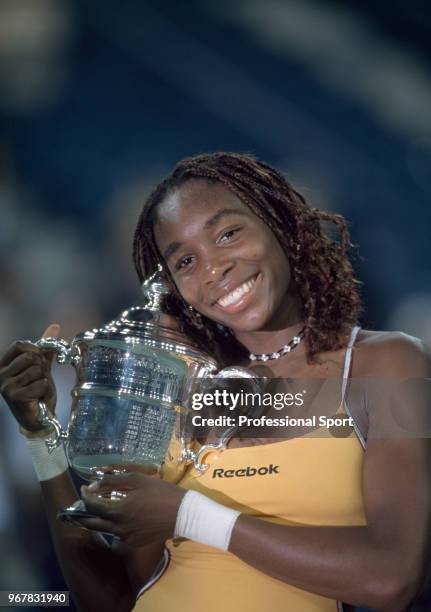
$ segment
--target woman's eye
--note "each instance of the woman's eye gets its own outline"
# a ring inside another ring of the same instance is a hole
[[[241,230],[241,228],[236,228],[228,230],[222,234],[219,240],[219,242],[225,242],[230,240],[235,234]]]
[[[176,265],[176,269],[178,270],[186,268],[190,265],[192,261],[192,257],[190,255],[179,260]]]

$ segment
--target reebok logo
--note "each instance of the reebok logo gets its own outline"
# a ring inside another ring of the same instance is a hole
[[[226,470],[219,468],[213,470],[212,478],[220,478],[243,477],[248,477],[258,475],[262,476],[272,474],[279,474],[279,466],[271,464],[269,466],[255,467],[248,467],[236,470]]]

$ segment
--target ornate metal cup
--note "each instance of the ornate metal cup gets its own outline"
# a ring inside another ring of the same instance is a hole
[[[55,349],[58,363],[74,365],[78,379],[72,391],[73,398],[70,419],[66,432],[55,418],[47,414],[45,406],[41,401],[39,419],[43,424],[55,426],[55,436],[48,448],[54,448],[64,441],[69,462],[72,468],[85,479],[94,478],[98,468],[109,466],[123,470],[144,471],[172,481],[178,480],[189,462],[199,471],[205,471],[206,465],[200,461],[207,449],[223,449],[234,431],[226,430],[217,444],[205,445],[196,453],[185,435],[182,424],[189,408],[189,398],[197,379],[213,377],[222,378],[254,378],[253,374],[243,368],[231,367],[217,373],[217,364],[214,359],[195,348],[178,332],[174,320],[160,311],[160,302],[167,289],[155,275],[143,284],[146,305],[125,310],[119,318],[101,328],[77,335],[70,344],[61,339],[45,338],[36,343],[39,347]]]

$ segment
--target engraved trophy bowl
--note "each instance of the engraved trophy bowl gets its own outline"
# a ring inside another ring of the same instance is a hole
[[[89,480],[99,478],[108,467],[112,471],[141,471],[174,482],[180,479],[187,465],[192,464],[200,474],[208,467],[200,460],[208,450],[223,450],[234,432],[234,428],[227,429],[216,444],[205,444],[195,453],[192,440],[185,434],[184,423],[190,410],[189,399],[197,380],[205,378],[256,378],[251,371],[238,367],[225,368],[219,372],[216,361],[192,345],[178,330],[175,320],[161,311],[161,300],[168,291],[158,272],[143,283],[145,305],[126,309],[118,318],[101,328],[79,334],[70,343],[58,338],[44,338],[36,342],[36,346],[55,350],[58,363],[73,365],[76,371],[76,383],[72,391],[72,404],[69,423],[65,432],[57,419],[48,414],[43,402],[39,403],[39,422],[54,429],[53,439],[45,441],[50,450],[64,443],[69,465],[83,478]],[[60,518],[73,522],[73,516],[89,516],[82,501],[59,513]]]

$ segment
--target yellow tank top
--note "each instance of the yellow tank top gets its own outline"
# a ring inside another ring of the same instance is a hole
[[[196,490],[222,504],[259,519],[292,526],[360,526],[366,524],[361,487],[363,449],[354,431],[349,437],[319,437],[313,432],[302,437],[244,448],[229,448],[221,452],[209,452],[203,459],[209,466],[205,473],[199,476],[194,468],[188,469],[179,484],[184,488]],[[169,540],[166,544],[165,567],[141,590],[133,612],[162,612],[170,610],[181,612],[260,612],[265,610],[295,612],[335,612],[342,607],[336,601],[299,589],[256,570],[230,553],[187,540]],[[347,353],[345,373],[350,371],[350,351],[354,338],[353,332]],[[337,413],[341,413],[344,406],[343,401]],[[343,383],[343,400],[346,387]]]

